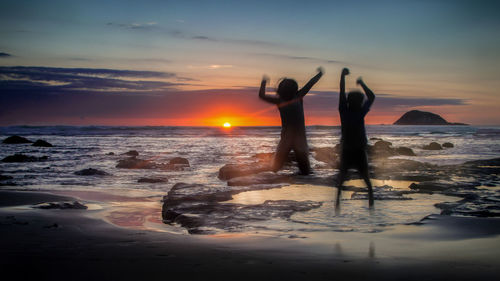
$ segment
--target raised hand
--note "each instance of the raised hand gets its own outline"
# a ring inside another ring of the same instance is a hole
[[[350,74],[350,72],[348,68],[343,68],[342,72],[342,76],[345,76]]]
[[[356,80],[356,84],[358,85],[362,85],[364,83],[362,79],[362,77],[360,77]]]
[[[317,68],[317,72],[322,75],[325,73],[323,72],[325,72],[323,67],[320,66]]]
[[[269,76],[268,77],[265,73],[262,78],[262,82],[267,82],[265,83],[269,82],[270,79]]]

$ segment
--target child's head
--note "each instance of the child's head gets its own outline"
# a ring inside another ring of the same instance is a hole
[[[298,85],[296,81],[292,79],[286,78],[284,78],[279,84],[277,91],[277,93],[282,99],[286,100],[290,100],[294,97],[298,90]]]
[[[347,98],[348,108],[351,110],[357,110],[361,109],[364,99],[364,94],[359,91],[350,91]]]

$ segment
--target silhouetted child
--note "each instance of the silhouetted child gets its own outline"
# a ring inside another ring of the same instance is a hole
[[[309,152],[306,137],[303,103],[303,98],[309,91],[316,82],[320,79],[323,74],[323,70],[321,67],[317,69],[318,73],[302,88],[299,91],[297,82],[292,79],[286,78],[281,81],[277,90],[277,96],[270,96],[265,94],[266,85],[268,78],[264,75],[259,92],[259,97],[265,101],[277,105],[280,113],[282,125],[281,134],[281,138],[275,154],[272,166],[273,171],[278,171],[283,165],[288,157],[289,152],[293,149],[295,153],[299,168],[301,174],[305,175],[309,174],[311,170],[308,156]]]
[[[340,82],[339,105],[339,110],[341,121],[341,146],[340,169],[338,177],[337,209],[339,207],[341,191],[349,168],[356,168],[368,187],[369,203],[369,207],[373,206],[373,195],[372,186],[369,177],[367,156],[366,151],[367,141],[364,122],[364,118],[369,111],[375,97],[374,93],[369,89],[360,77],[357,82],[363,89],[368,99],[364,103],[364,94],[359,91],[353,91],[349,93],[347,99],[345,92],[345,76],[349,74],[349,70],[345,67],[342,71]]]

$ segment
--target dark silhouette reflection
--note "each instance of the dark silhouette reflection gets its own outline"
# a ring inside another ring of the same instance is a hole
[[[375,258],[375,243],[372,241],[371,240],[369,246],[369,250],[368,254],[369,258]]]
[[[340,82],[339,105],[339,110],[341,121],[341,153],[336,203],[336,210],[340,211],[340,201],[342,188],[347,175],[348,169],[353,168],[358,171],[368,187],[369,199],[369,206],[374,207],[372,186],[369,178],[368,167],[368,163],[366,150],[367,142],[364,119],[374,101],[375,97],[374,93],[369,89],[360,77],[357,82],[363,89],[367,97],[367,101],[364,101],[364,94],[358,91],[351,91],[346,99],[345,90],[345,76],[349,75],[349,70],[345,67],[342,71]]]
[[[309,174],[311,170],[308,155],[309,151],[306,138],[303,103],[303,98],[320,78],[323,74],[323,70],[320,66],[317,70],[318,72],[304,87],[298,90],[298,85],[296,81],[292,79],[286,78],[281,81],[278,87],[276,96],[270,96],[265,94],[265,90],[268,77],[264,76],[260,87],[259,98],[267,102],[277,105],[279,110],[282,124],[281,134],[281,138],[275,154],[272,166],[273,171],[278,171],[286,161],[291,150],[294,150],[299,169],[301,174],[305,175]]]

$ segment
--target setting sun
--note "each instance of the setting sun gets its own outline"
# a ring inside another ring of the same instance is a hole
[[[230,126],[232,125],[228,122],[225,122],[223,125],[223,127],[228,128],[232,127]]]

